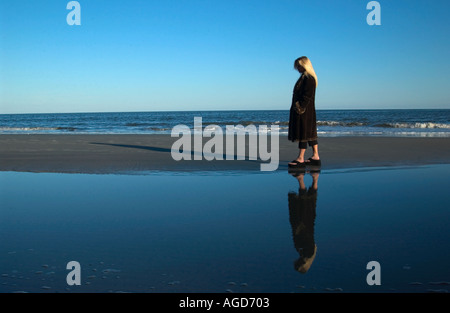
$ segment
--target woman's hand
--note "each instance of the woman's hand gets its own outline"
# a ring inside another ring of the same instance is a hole
[[[306,109],[306,108],[300,106],[300,104],[297,100],[297,102],[295,102],[295,110],[298,115],[301,115],[305,113]]]

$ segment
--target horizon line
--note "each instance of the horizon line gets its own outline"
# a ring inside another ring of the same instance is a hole
[[[36,115],[41,114],[84,114],[121,113],[144,113],[183,112],[218,112],[249,111],[289,111],[289,109],[258,109],[260,110],[250,109],[228,110],[224,109],[214,110],[209,109],[207,110],[160,110],[138,111],[91,111],[69,112],[40,112],[18,113],[0,113],[0,115],[23,115],[32,114]],[[323,109],[317,109],[316,107],[316,111],[375,111],[392,110],[390,111],[399,110],[450,110],[450,108],[386,108],[367,108],[361,109],[357,108]]]

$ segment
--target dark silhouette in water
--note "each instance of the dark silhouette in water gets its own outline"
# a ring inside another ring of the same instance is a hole
[[[292,230],[294,245],[300,256],[299,259],[294,262],[294,266],[297,271],[301,273],[306,273],[311,266],[316,256],[317,247],[314,238],[314,230],[316,214],[316,208],[318,184],[319,172],[310,173],[313,179],[312,185],[307,189],[304,182],[304,172],[291,173],[299,181],[299,189],[298,193],[292,192],[288,192],[289,212],[289,217]]]

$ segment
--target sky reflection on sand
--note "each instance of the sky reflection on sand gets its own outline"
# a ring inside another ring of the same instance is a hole
[[[270,173],[230,173],[226,175],[155,173],[144,175],[110,175],[44,174],[0,172],[0,292],[26,291],[31,292],[104,292],[113,291],[156,292],[311,292],[448,291],[450,278],[448,247],[450,240],[450,231],[448,227],[450,200],[447,190],[450,165],[326,171],[302,174],[305,190],[313,188],[313,175],[317,180],[317,193],[311,193],[309,201],[300,200],[304,192],[299,178],[282,171]],[[66,264],[73,259],[81,263],[82,286],[66,285]],[[381,286],[368,286],[366,264],[373,259],[381,264]],[[302,252],[307,256],[308,270],[298,271]]]

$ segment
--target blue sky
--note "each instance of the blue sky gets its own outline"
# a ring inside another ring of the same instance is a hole
[[[159,0],[127,1],[79,0],[81,7],[81,26],[69,26],[66,22],[68,0],[24,1],[0,0],[0,113],[89,112],[201,110],[222,110],[289,109],[293,86],[299,75],[293,69],[293,61],[304,54],[311,59],[319,79],[316,102],[317,109],[450,108],[449,24],[450,1],[381,0],[381,26],[369,26],[366,22],[368,0],[362,0],[257,0]]]

